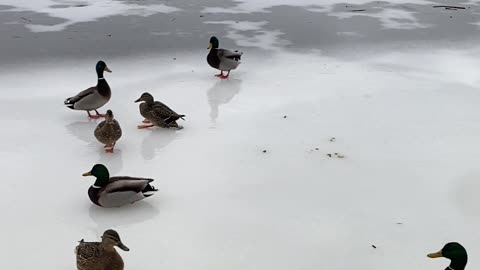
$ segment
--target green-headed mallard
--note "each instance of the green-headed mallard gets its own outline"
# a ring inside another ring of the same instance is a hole
[[[105,120],[99,123],[94,132],[94,135],[97,139],[101,143],[105,144],[104,148],[106,152],[112,153],[115,145],[122,135],[122,131],[120,126],[118,122],[114,118],[112,110],[107,110],[106,116]]]
[[[155,180],[150,178],[145,178],[124,176],[110,177],[108,169],[103,164],[95,164],[90,172],[84,173],[83,176],[95,176],[97,181],[89,188],[88,193],[90,200],[95,204],[102,207],[118,207],[136,202],[152,195],[158,190],[149,184]]]
[[[75,96],[65,99],[64,104],[69,108],[75,110],[82,110],[87,111],[89,118],[97,119],[104,116],[104,115],[99,114],[97,110],[104,105],[110,100],[111,96],[111,90],[107,82],[103,76],[104,71],[111,72],[111,71],[103,61],[99,61],[96,65],[96,70],[98,78],[97,85],[89,88],[79,93]],[[95,111],[96,115],[92,116],[89,111]]]
[[[161,102],[155,101],[152,95],[145,91],[135,102],[139,102],[143,101],[139,106],[140,114],[146,119],[142,121],[147,124],[137,126],[140,129],[147,128],[151,127],[156,126],[167,128],[173,127],[181,129],[182,127],[178,125],[176,121],[181,118],[183,121],[185,116],[186,115],[180,115]]]
[[[450,265],[445,270],[464,270],[468,260],[468,256],[465,248],[461,244],[454,242],[450,242],[445,245],[439,252],[428,254],[427,256],[431,258],[435,258],[442,257],[450,259],[451,261]]]
[[[211,49],[207,57],[207,61],[210,66],[221,71],[221,73],[214,76],[216,76],[225,79],[229,77],[230,71],[236,69],[240,63],[240,60],[243,53],[236,51],[233,52],[229,50],[219,48],[219,40],[215,36],[211,36],[210,43],[208,49]],[[223,74],[224,71],[228,71],[226,75]]]
[[[77,270],[124,270],[124,261],[114,248],[114,245],[125,251],[129,251],[129,248],[122,243],[118,233],[116,231],[109,229],[103,234],[101,242],[84,242],[83,238],[75,249],[77,265]]]

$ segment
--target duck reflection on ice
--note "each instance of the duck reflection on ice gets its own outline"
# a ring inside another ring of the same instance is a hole
[[[106,209],[92,204],[89,209],[89,215],[97,227],[93,229],[96,233],[100,232],[106,228],[126,226],[133,225],[139,223],[144,222],[153,218],[159,214],[159,209],[152,205],[147,202],[137,202],[137,203],[122,207],[114,208],[110,208]]]
[[[98,148],[99,157],[100,157],[96,164],[103,164],[107,166],[109,171],[112,176],[114,176],[118,175],[121,171],[123,167],[122,150],[120,149],[116,149],[114,154],[104,152],[103,146]]]
[[[183,132],[182,130],[172,129],[152,129],[149,135],[144,138],[141,145],[141,154],[145,160],[152,160],[158,152],[169,144],[178,139],[182,136]]]
[[[98,144],[93,134],[95,129],[98,124],[96,121],[78,121],[69,124],[65,126],[70,134],[71,134],[78,139],[88,144],[89,146],[93,146]]]
[[[221,80],[216,83],[208,90],[207,95],[208,100],[210,107],[210,117],[212,122],[215,122],[219,115],[219,106],[225,104],[229,103],[233,98],[236,95],[240,92],[241,88],[241,80],[237,79],[231,79],[227,80]]]

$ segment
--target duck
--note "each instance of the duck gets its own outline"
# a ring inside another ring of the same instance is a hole
[[[209,45],[207,49],[210,49],[209,53],[207,56],[207,61],[210,66],[216,69],[220,70],[220,74],[214,75],[222,79],[226,79],[229,78],[230,71],[235,69],[239,66],[241,58],[244,52],[225,50],[227,49],[219,49],[219,41],[217,37],[211,36]],[[224,71],[228,72],[224,75]]]
[[[103,75],[104,71],[112,72],[107,66],[104,61],[98,61],[96,65],[96,71],[98,78],[97,85],[89,88],[80,92],[76,95],[68,98],[64,101],[64,105],[69,108],[73,110],[81,110],[86,111],[90,119],[97,119],[101,117],[105,117],[105,115],[100,114],[97,110],[104,105],[110,100],[111,96],[111,90],[106,80]],[[91,115],[89,111],[95,111],[96,115]]]
[[[123,176],[110,177],[109,171],[104,164],[95,164],[89,172],[83,174],[83,176],[96,176],[96,181],[88,190],[88,195],[92,203],[101,207],[109,208],[114,207],[119,207],[139,201],[151,196],[159,190],[149,184],[154,181],[154,179],[137,177]]]
[[[450,242],[445,245],[440,251],[426,255],[430,258],[436,258],[443,257],[451,260],[450,265],[445,270],[464,270],[468,261],[468,257],[466,249],[460,244],[456,242]]]
[[[166,105],[159,101],[155,101],[153,96],[149,93],[145,91],[134,103],[142,102],[139,106],[140,113],[145,119],[143,121],[144,125],[139,125],[138,128],[141,129],[157,126],[165,128],[169,128],[173,127],[178,129],[182,129],[183,127],[178,125],[176,121],[179,119],[185,120],[185,115],[178,114]]]
[[[111,229],[104,231],[101,242],[86,242],[82,239],[76,247],[75,250],[77,269],[80,270],[124,270],[124,264],[123,260],[114,247],[114,245],[125,251],[129,251],[130,249],[122,243],[118,233],[114,230]]]
[[[107,110],[105,120],[99,123],[94,131],[94,135],[100,143],[105,144],[104,148],[106,152],[113,153],[116,142],[121,138],[122,134],[122,130],[117,120],[114,119],[113,113],[111,110]]]

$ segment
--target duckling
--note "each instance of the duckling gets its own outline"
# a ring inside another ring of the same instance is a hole
[[[227,79],[229,76],[231,70],[235,70],[240,64],[241,57],[244,53],[236,51],[233,52],[229,50],[219,48],[219,40],[214,35],[210,39],[210,43],[208,48],[210,51],[207,57],[207,61],[210,66],[221,71],[220,74],[214,75],[222,79]],[[228,71],[226,75],[223,74],[224,71]]]
[[[119,140],[122,135],[122,131],[120,126],[118,122],[114,118],[112,110],[107,110],[106,116],[105,120],[99,123],[94,132],[94,136],[96,137],[99,142],[105,144],[104,148],[106,152],[113,153],[115,144]]]
[[[184,120],[185,115],[180,115],[171,109],[166,105],[158,101],[154,101],[153,96],[149,93],[145,91],[135,103],[143,101],[139,106],[140,113],[145,119],[143,121],[144,125],[139,125],[138,128],[141,129],[157,126],[167,128],[174,127],[180,129],[183,128],[178,125],[176,121],[180,119]]]
[[[433,253],[426,255],[430,258],[435,258],[444,257],[450,259],[451,261],[450,265],[445,270],[464,270],[466,266],[468,260],[468,256],[465,248],[461,244],[454,242],[449,242],[438,252]]]
[[[83,238],[75,249],[77,265],[77,270],[124,270],[124,264],[123,260],[114,247],[114,245],[125,251],[129,251],[129,248],[123,244],[118,234],[115,230],[109,229],[104,232],[102,238],[102,242],[84,242]]]
[[[152,196],[152,195],[159,190],[149,184],[154,181],[154,179],[146,178],[123,176],[110,177],[108,169],[102,164],[97,164],[92,167],[91,171],[83,174],[83,176],[95,176],[97,181],[89,188],[88,193],[90,200],[95,204],[99,206],[108,208],[111,207],[118,207],[136,202],[145,198]]]
[[[93,119],[97,119],[106,115],[99,114],[98,109],[106,104],[110,100],[111,96],[111,90],[107,82],[103,76],[104,71],[111,72],[111,71],[103,61],[99,61],[96,65],[96,70],[98,78],[97,85],[89,88],[83,91],[72,97],[65,99],[64,104],[69,108],[75,110],[83,110],[87,112],[89,118]],[[91,116],[90,111],[95,111],[96,115]]]

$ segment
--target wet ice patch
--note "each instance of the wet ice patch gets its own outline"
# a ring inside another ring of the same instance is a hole
[[[37,0],[33,1],[23,0],[2,0],[2,4],[15,7],[5,11],[31,11],[46,14],[51,17],[64,19],[64,22],[51,25],[36,24],[33,22],[25,25],[33,32],[42,32],[61,31],[73,24],[84,22],[95,21],[102,18],[121,15],[122,16],[129,16],[131,15],[147,17],[159,13],[168,13],[181,10],[180,9],[162,4],[147,5],[143,4],[133,4],[117,1],[101,0],[75,1],[53,0]]]
[[[366,12],[335,12],[330,15],[335,16],[341,19],[350,18],[357,16],[361,16],[373,18],[378,19],[383,27],[389,29],[410,29],[427,28],[432,25],[427,24],[423,24],[419,22],[417,18],[414,16],[415,12],[407,11],[408,10],[390,8],[386,8],[374,13]]]
[[[313,10],[320,11],[331,10],[334,5],[342,4],[342,1],[334,0],[324,0],[320,1],[316,0],[264,0],[260,1],[256,0],[236,0],[236,5],[230,8],[210,7],[205,8],[203,12],[216,13],[241,13],[264,12],[269,12],[268,9],[278,6],[296,6],[305,7],[312,11]],[[387,2],[394,4],[433,4],[434,2],[426,0],[394,0]],[[352,0],[347,2],[350,5],[361,5],[373,2],[372,0]]]
[[[247,21],[206,21],[203,23],[210,24],[222,24],[226,26],[228,30],[227,38],[231,39],[239,46],[248,47],[252,47],[269,50],[277,49],[283,46],[290,44],[290,42],[281,38],[284,33],[278,30],[267,30],[263,27],[269,23],[266,21],[253,22]]]

